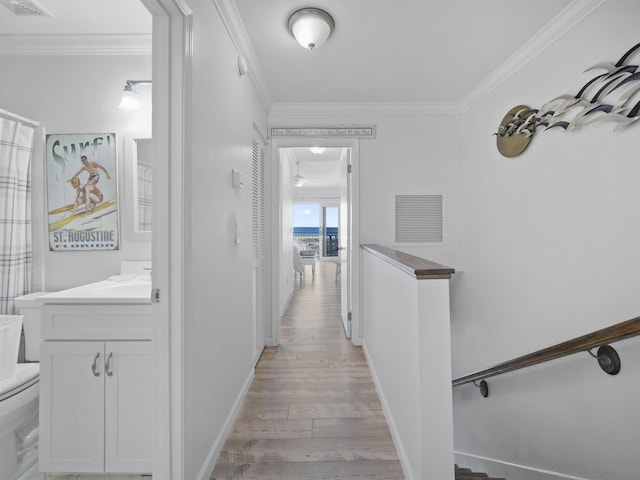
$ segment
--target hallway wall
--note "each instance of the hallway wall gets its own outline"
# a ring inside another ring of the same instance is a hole
[[[458,186],[461,162],[457,130],[459,126],[459,116],[452,111],[430,111],[426,109],[420,113],[405,111],[389,112],[372,107],[370,113],[348,113],[348,109],[332,114],[313,115],[289,114],[278,111],[269,116],[269,126],[285,126],[377,125],[377,135],[375,139],[360,139],[359,144],[359,171],[354,172],[360,178],[359,216],[360,243],[375,243],[395,247],[395,194],[440,194],[444,195],[445,241],[441,244],[408,246],[403,244],[399,249],[441,263],[460,266],[462,260],[460,239],[462,226],[461,193]]]
[[[191,82],[185,87],[189,93],[191,117],[187,119],[190,153],[187,159],[185,184],[188,217],[184,219],[185,232],[184,265],[183,380],[184,478],[196,480],[208,478],[224,440],[240,395],[253,375],[252,293],[251,214],[252,201],[251,179],[252,141],[255,123],[260,133],[266,137],[266,112],[259,99],[249,76],[239,76],[236,70],[237,50],[214,3],[209,0],[189,0],[188,4],[193,12],[193,49]],[[234,189],[231,181],[233,168],[244,173],[245,188]],[[236,243],[236,224],[240,233],[240,243]],[[267,150],[267,163],[271,153]]]
[[[520,103],[537,108],[560,94],[575,93],[598,72],[581,73],[598,62],[615,61],[640,40],[637,33],[640,4],[631,0],[607,2],[552,45],[465,114],[462,188],[466,221],[464,235],[465,255],[464,274],[458,275],[453,288],[452,327],[454,376],[462,375],[640,315],[638,288],[640,225],[637,214],[640,203],[638,147],[638,124],[621,133],[612,133],[614,123],[591,124],[573,132],[560,129],[537,132],[526,152],[512,159],[499,155],[492,134],[507,111]],[[638,457],[635,398],[640,394],[640,341],[631,339],[615,345],[622,357],[622,372],[616,377],[607,376],[586,353],[488,380],[491,395],[484,400],[472,384],[454,389],[455,442],[459,463],[500,476],[528,480],[587,479],[591,480],[636,478]],[[640,63],[640,52],[631,58],[633,65]]]

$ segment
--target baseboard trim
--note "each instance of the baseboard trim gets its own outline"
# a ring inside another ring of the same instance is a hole
[[[558,472],[517,464],[496,459],[457,451],[454,452],[455,461],[459,466],[471,468],[474,470],[484,471],[488,473],[492,476],[496,476],[508,478],[519,478],[525,480],[595,480],[593,479],[563,474]]]
[[[373,363],[367,349],[366,343],[363,339],[362,343],[362,347],[377,393],[379,397],[384,414],[389,427],[392,438],[398,454],[399,458],[406,480],[414,480],[415,477],[412,470],[402,441],[382,388]]]
[[[37,461],[32,465],[24,472],[21,475],[17,480],[36,480],[36,477],[39,473],[39,465]],[[42,476],[43,480],[44,478],[44,473]]]
[[[212,473],[222,448],[231,429],[244,401],[255,375],[254,369],[252,368],[239,393],[229,414],[226,419],[220,432],[208,454],[204,464],[196,478],[198,480],[208,480]]]

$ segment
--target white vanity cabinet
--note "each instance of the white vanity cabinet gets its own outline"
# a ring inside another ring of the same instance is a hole
[[[74,473],[151,473],[152,436],[151,431],[152,377],[151,320],[150,305],[45,305],[43,309],[40,362],[40,471]]]

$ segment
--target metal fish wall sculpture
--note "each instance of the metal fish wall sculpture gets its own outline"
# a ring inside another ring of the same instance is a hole
[[[522,153],[535,133],[541,128],[545,130],[560,128],[566,131],[577,129],[596,122],[611,121],[616,123],[614,131],[629,127],[640,119],[640,71],[638,65],[627,64],[630,57],[640,49],[640,42],[625,53],[616,63],[602,62],[588,68],[585,72],[596,70],[604,72],[589,80],[575,95],[565,94],[550,100],[537,110],[523,105],[512,108],[504,117],[496,132],[498,149],[503,156],[512,157]]]

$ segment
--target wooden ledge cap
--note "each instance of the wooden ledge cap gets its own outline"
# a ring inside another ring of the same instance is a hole
[[[419,280],[424,279],[449,279],[455,273],[455,269],[418,257],[390,248],[374,244],[362,244],[361,248],[404,271]]]

